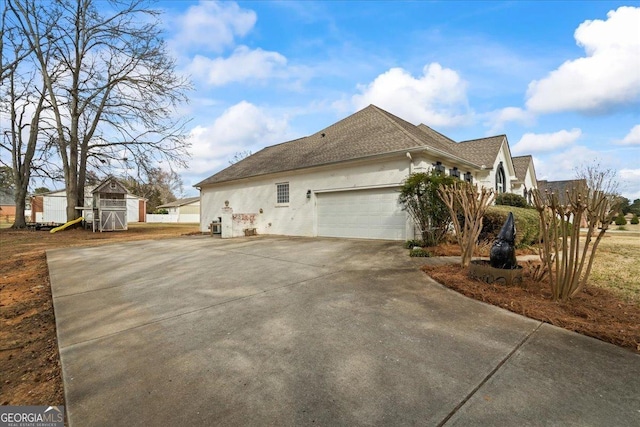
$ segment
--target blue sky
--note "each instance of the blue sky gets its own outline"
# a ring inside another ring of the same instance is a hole
[[[456,1],[428,2],[214,2],[160,1],[168,46],[177,59],[179,71],[189,75],[194,85],[190,103],[178,113],[192,118],[190,125],[191,158],[189,169],[181,171],[188,195],[197,194],[192,185],[225,167],[235,152],[252,151],[315,132],[372,103],[415,124],[423,122],[457,141],[505,133],[515,155],[532,154],[539,179],[572,179],[578,165],[595,161],[618,171],[622,194],[632,199],[640,197],[640,2],[553,1],[469,2]]]

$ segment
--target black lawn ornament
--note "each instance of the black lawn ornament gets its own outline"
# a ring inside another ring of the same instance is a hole
[[[516,233],[515,224],[513,213],[510,212],[490,251],[490,265],[495,268],[502,269],[514,269],[518,268],[516,257],[515,242],[515,237]]]

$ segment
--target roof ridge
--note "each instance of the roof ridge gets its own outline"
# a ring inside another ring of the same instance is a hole
[[[405,121],[389,112],[380,108],[373,104],[369,104],[380,114],[411,139],[415,141],[422,146],[426,146],[426,144],[414,135],[413,135],[405,129],[398,123],[394,119],[402,120],[407,123],[417,128],[417,126]],[[391,117],[388,116],[393,116],[393,120]]]
[[[421,125],[422,126],[427,127],[427,128],[441,136],[449,141],[450,141],[455,144],[456,143],[457,143],[456,141],[438,131],[431,127],[423,123],[421,123],[415,127],[420,128]]]
[[[487,137],[479,138],[468,140],[457,142],[460,144],[470,142],[478,141],[495,138],[501,137],[506,138],[506,134],[498,134],[500,135],[496,135]]]

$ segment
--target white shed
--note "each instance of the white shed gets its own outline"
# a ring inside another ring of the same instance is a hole
[[[32,212],[31,221],[41,223],[57,223],[61,224],[67,222],[66,211],[67,202],[65,190],[58,190],[35,196],[32,201]],[[127,215],[128,223],[141,222],[145,222],[146,199],[132,194],[126,194]],[[87,209],[83,211],[83,215],[90,213],[92,208],[93,191],[97,186],[87,186],[85,189],[85,205]]]

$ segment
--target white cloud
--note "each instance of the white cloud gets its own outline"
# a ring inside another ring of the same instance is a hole
[[[454,126],[462,123],[469,119],[468,104],[466,94],[466,82],[462,80],[456,71],[443,67],[436,62],[423,67],[423,75],[416,78],[402,68],[393,68],[375,78],[373,82],[358,87],[361,93],[353,96],[351,102],[356,109],[361,109],[370,104],[374,104],[397,115],[410,122],[417,123],[422,122],[431,126]]]
[[[245,36],[255,25],[257,18],[255,11],[240,8],[235,2],[229,2],[201,1],[198,5],[192,6],[176,21],[177,31],[170,43],[176,51],[187,50],[209,51],[219,53],[224,49],[235,44],[235,38]]]
[[[582,134],[580,129],[575,128],[570,131],[564,130],[552,133],[537,134],[533,133],[525,133],[522,137],[514,146],[512,150],[514,154],[525,154],[535,152],[552,151],[573,144]]]
[[[609,167],[613,160],[602,153],[584,146],[576,145],[567,150],[553,153],[548,153],[538,156],[534,156],[534,162],[538,179],[557,180],[575,179],[576,175],[576,168],[579,168],[586,164],[591,164],[596,159],[602,163],[605,167]]]
[[[574,33],[577,44],[585,49],[587,56],[567,61],[543,79],[531,82],[527,92],[527,108],[536,113],[548,113],[564,111],[600,112],[612,107],[638,101],[640,97],[640,41],[638,30],[640,23],[640,8],[628,7],[622,7],[607,14],[607,20],[589,20],[582,23]]]
[[[533,114],[527,111],[517,107],[507,107],[505,108],[487,113],[488,119],[485,125],[491,126],[488,132],[491,135],[495,134],[504,130],[505,124],[509,122],[517,122],[528,126],[534,124],[535,118]]]
[[[628,198],[633,201],[634,200],[640,198],[640,169],[623,169],[619,171],[619,175],[621,183],[621,192]]]
[[[225,110],[210,126],[196,126],[189,135],[189,141],[192,145],[189,174],[211,174],[228,165],[228,160],[234,153],[249,150],[255,152],[267,145],[285,140],[288,132],[288,121],[286,117],[275,117],[268,114],[262,109],[246,101],[243,101]]]
[[[213,59],[198,55],[195,56],[189,68],[194,75],[203,78],[211,85],[218,86],[233,82],[238,82],[250,80],[264,80],[272,77],[286,66],[287,60],[284,56],[276,52],[266,51],[259,48],[252,50],[245,46],[238,46],[230,57],[226,58],[220,57]]]
[[[640,145],[640,123],[639,125],[635,125],[629,132],[622,140],[618,141],[619,144],[624,145]]]

